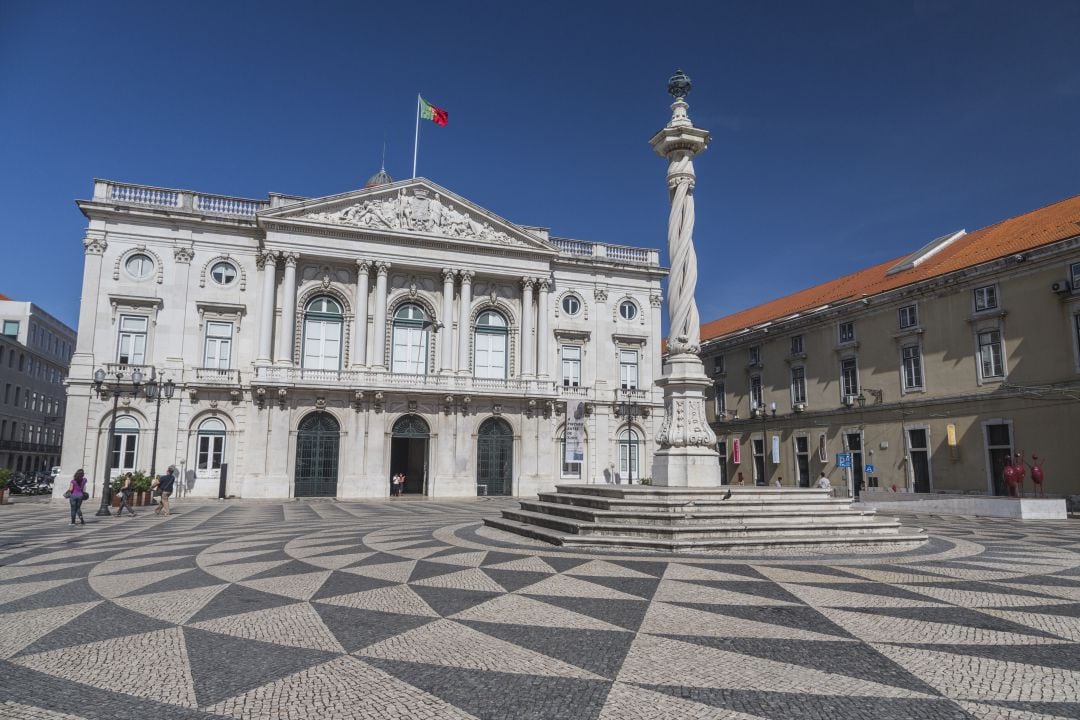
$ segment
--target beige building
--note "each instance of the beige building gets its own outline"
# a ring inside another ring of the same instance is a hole
[[[1002,472],[1007,457],[1021,452],[1030,467],[1036,454],[1044,469],[1047,494],[1080,494],[1080,272],[1080,200],[1077,196],[973,232],[960,231],[939,237],[911,254],[702,325],[702,353],[715,385],[709,409],[726,481],[812,485],[823,471],[835,486],[854,492],[861,486],[924,492],[1006,493]],[[1031,469],[1027,470],[1026,491],[1033,490]]]

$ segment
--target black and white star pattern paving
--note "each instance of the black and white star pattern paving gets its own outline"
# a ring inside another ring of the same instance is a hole
[[[915,550],[824,553],[815,551],[721,552],[676,555],[563,549],[483,526],[482,520],[514,505],[511,498],[448,501],[177,503],[172,518],[88,518],[88,525],[70,528],[60,505],[28,504],[0,508],[0,717],[22,720],[101,720],[119,718],[347,719],[613,720],[948,719],[1018,720],[1080,718],[1080,523],[907,515],[903,523],[926,528],[931,540]]]

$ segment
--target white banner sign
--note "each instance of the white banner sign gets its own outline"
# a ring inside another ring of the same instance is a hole
[[[778,465],[780,462],[780,437],[775,435],[770,439],[772,440],[771,447],[771,461],[774,465]]]
[[[584,462],[585,420],[585,402],[578,400],[566,402],[565,446],[564,463],[580,463]]]

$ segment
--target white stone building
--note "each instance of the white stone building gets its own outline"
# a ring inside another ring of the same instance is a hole
[[[363,189],[314,200],[274,194],[264,201],[96,180],[93,198],[77,204],[89,220],[78,338],[70,375],[62,474],[84,467],[99,490],[114,400],[95,391],[94,370],[173,379],[179,392],[159,407],[142,396],[121,397],[110,471],[149,470],[156,438],[156,470],[175,463],[183,472],[183,490],[194,496],[217,496],[221,469],[226,466],[227,494],[255,499],[318,495],[345,498],[386,497],[392,473],[406,472],[406,492],[438,497],[486,494],[532,495],[559,482],[635,482],[648,475],[664,400],[653,380],[661,376],[661,279],[658,250],[550,237],[547,229],[514,224],[423,178],[392,183],[382,172]],[[585,401],[586,456],[581,464],[564,464],[562,446],[566,402]],[[629,423],[613,406],[620,400],[635,400],[647,413]]]

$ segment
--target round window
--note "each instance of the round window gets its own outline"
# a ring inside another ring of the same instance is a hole
[[[220,285],[229,285],[235,280],[237,273],[235,266],[231,263],[223,261],[214,264],[210,273],[213,280]]]
[[[621,317],[626,320],[632,320],[636,317],[638,312],[636,304],[629,300],[625,300],[620,303],[619,312]]]
[[[581,308],[581,302],[579,298],[573,295],[566,295],[562,301],[562,309],[567,315],[574,316],[580,312]]]
[[[146,279],[151,275],[154,265],[149,255],[138,253],[130,256],[125,263],[125,267],[128,273],[133,277],[137,279]]]

